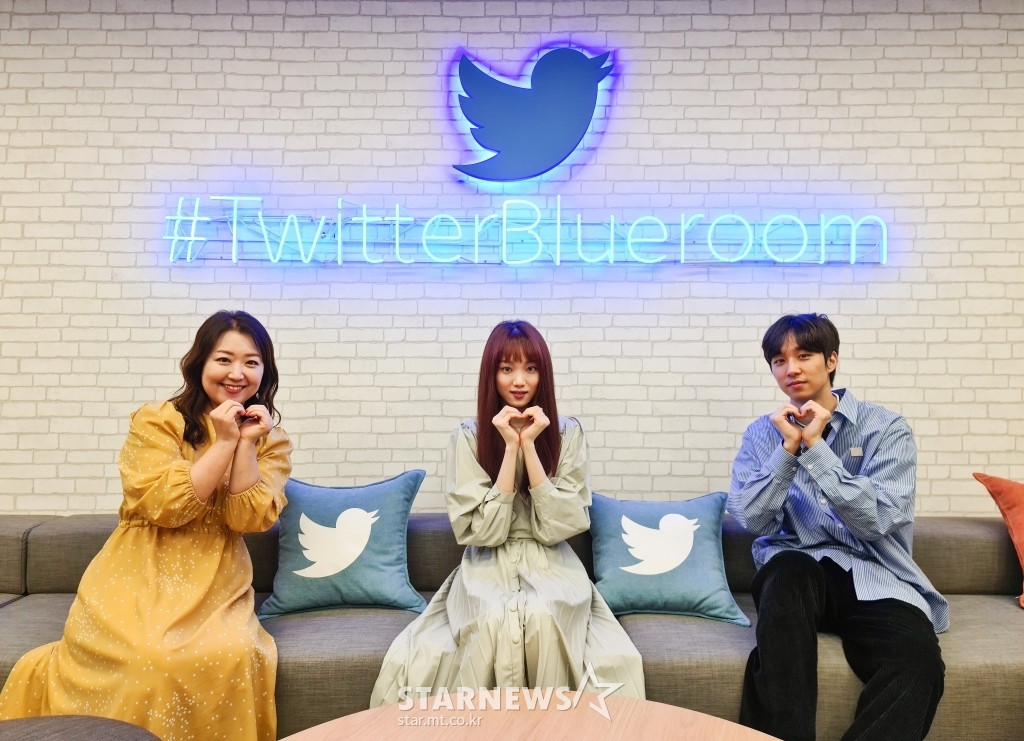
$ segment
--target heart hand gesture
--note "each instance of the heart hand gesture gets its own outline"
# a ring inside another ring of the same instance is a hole
[[[790,419],[799,419],[801,412],[796,406],[790,403],[785,403],[770,416],[770,420],[783,437],[783,448],[791,454],[795,455],[799,449],[803,434],[802,428]]]
[[[238,420],[245,412],[244,407],[236,401],[227,400],[212,410],[209,414],[215,433],[217,442],[226,442],[237,443],[240,435]]]
[[[240,439],[245,442],[254,443],[269,433],[275,425],[269,412],[264,405],[254,405],[245,410],[244,415],[239,421]]]
[[[825,427],[830,421],[832,413],[828,410],[813,400],[808,400],[800,409],[799,419],[805,425],[801,435],[808,449],[821,440]]]
[[[526,423],[522,427],[519,434],[521,444],[533,444],[540,434],[549,426],[550,422],[549,418],[545,415],[541,407],[537,406],[533,406],[528,408],[522,412],[522,417],[526,418]]]
[[[770,416],[770,420],[783,436],[783,447],[792,454],[796,454],[802,442],[809,448],[821,440],[825,428],[833,413],[811,399],[798,408],[790,403],[785,403]]]
[[[524,415],[512,406],[505,405],[492,420],[492,422],[499,432],[507,446],[518,447],[520,444],[520,430],[524,423],[523,421]]]

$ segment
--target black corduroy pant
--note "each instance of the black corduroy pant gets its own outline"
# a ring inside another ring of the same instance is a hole
[[[866,685],[858,701],[854,722],[841,741],[921,741],[927,734],[943,691],[944,666],[937,638],[930,620],[919,608],[896,599],[861,601],[857,598],[852,575],[827,557],[819,561],[800,551],[786,551],[771,558],[755,575],[751,588],[758,614],[756,630],[757,647],[751,652],[746,666],[739,722],[786,741],[815,741],[817,692],[817,632],[833,632],[841,638],[846,658],[853,671]]]

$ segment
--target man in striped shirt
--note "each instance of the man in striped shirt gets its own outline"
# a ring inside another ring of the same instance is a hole
[[[756,642],[745,671],[740,722],[786,741],[815,741],[817,685],[817,631],[839,634],[850,667],[865,684],[854,721],[842,741],[919,741],[926,736],[943,691],[944,668],[936,634],[948,628],[948,606],[911,558],[917,446],[904,418],[879,406],[857,400],[848,390],[832,388],[838,363],[839,335],[833,324],[822,314],[782,316],[764,335],[761,349],[786,400],[775,413],[759,418],[747,428],[733,467],[728,509],[744,528],[758,535],[752,550],[758,570],[750,588],[758,611]]]

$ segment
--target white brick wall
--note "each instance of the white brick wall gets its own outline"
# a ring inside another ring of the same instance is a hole
[[[284,425],[295,441],[295,476],[315,482],[360,483],[416,466],[429,471],[417,507],[439,509],[443,449],[451,426],[474,411],[474,384],[481,344],[496,320],[517,316],[537,322],[552,345],[563,411],[581,416],[591,440],[595,489],[622,497],[684,498],[727,486],[731,460],[745,425],[780,399],[759,352],[759,335],[780,312],[818,310],[832,315],[843,336],[839,383],[908,416],[919,444],[918,509],[925,513],[994,513],[972,470],[1024,479],[1024,194],[1024,8],[1019,0],[750,0],[520,3],[0,0],[0,510],[59,513],[113,511],[120,501],[116,459],[132,408],[170,394],[179,382],[176,365],[201,319],[219,307],[245,308],[268,323],[280,355]],[[729,209],[763,220],[779,210],[869,209],[890,223],[890,265],[804,267],[675,265],[576,268],[296,266],[168,263],[163,220],[179,196],[261,192],[279,209],[330,211],[338,196],[379,209],[400,200],[409,210],[488,213],[499,200],[454,181],[451,168],[465,156],[446,109],[446,75],[455,49],[463,46],[514,75],[538,45],[566,37],[591,48],[616,50],[614,107],[599,146],[566,178],[531,191],[540,200],[561,194],[566,206],[627,220],[641,213]]]

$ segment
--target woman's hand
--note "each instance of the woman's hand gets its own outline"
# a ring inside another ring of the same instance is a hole
[[[505,406],[492,420],[492,422],[506,443],[506,447],[513,446],[518,447],[520,444],[520,432],[511,426],[512,420],[521,420],[525,415],[511,406]]]
[[[210,412],[210,417],[214,427],[217,442],[224,442],[237,443],[240,437],[240,430],[238,422],[238,418],[245,413],[245,409],[239,402],[228,399]]]
[[[275,427],[274,422],[267,408],[262,405],[254,405],[246,409],[238,427],[240,442],[255,443],[270,432]]]
[[[536,438],[549,426],[550,421],[540,406],[532,406],[521,412],[526,419],[526,424],[520,429],[520,438],[524,456],[524,463],[530,487],[534,488],[539,486],[549,478],[538,456],[535,444]]]
[[[234,495],[239,494],[255,486],[261,480],[256,449],[256,443],[271,431],[275,425],[267,408],[262,405],[254,405],[243,411],[239,421],[239,437],[232,461],[229,482],[229,494]]]
[[[213,495],[232,462],[240,436],[238,419],[246,411],[241,404],[233,400],[227,400],[209,412],[215,433],[216,439],[207,450],[190,468],[190,477],[193,490],[198,500],[204,503]]]
[[[550,420],[545,414],[542,408],[538,406],[534,406],[526,409],[521,415],[527,419],[526,423],[521,429],[519,435],[521,444],[532,444],[538,437],[550,424]]]

